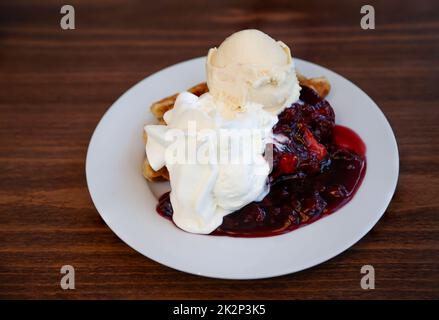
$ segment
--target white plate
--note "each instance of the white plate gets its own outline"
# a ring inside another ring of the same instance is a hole
[[[142,176],[141,167],[145,152],[142,137],[142,126],[155,121],[149,109],[151,103],[171,94],[182,91],[200,82],[205,81],[204,58],[197,58],[171,66],[146,78],[130,89],[115,102],[100,121],[91,139],[86,160],[86,173],[89,192],[98,211],[110,228],[127,244],[145,256],[169,267],[189,273],[210,277],[232,279],[251,279],[271,277],[296,272],[319,264],[341,253],[359,240],[374,226],[385,211],[392,197],[397,183],[399,164],[397,145],[391,127],[377,105],[360,89],[352,83],[334,72],[312,63],[295,58],[297,69],[307,77],[326,76],[333,87],[328,99],[335,111],[337,123],[351,128],[361,136],[367,147],[367,171],[362,184],[355,196],[349,203],[335,213],[312,224],[283,235],[263,238],[239,238],[190,234],[179,229],[170,222],[157,214],[155,210],[157,200],[149,185]],[[153,188],[156,194],[167,185],[162,184]]]

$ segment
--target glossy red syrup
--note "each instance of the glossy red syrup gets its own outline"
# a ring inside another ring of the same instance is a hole
[[[274,134],[286,136],[281,145],[273,146],[273,170],[269,177],[270,192],[261,202],[252,202],[239,210],[224,217],[222,225],[215,230],[211,235],[225,235],[237,237],[261,237],[272,236],[288,232],[313,222],[336,211],[352,199],[361,183],[366,172],[366,147],[360,137],[349,128],[335,125],[335,117],[333,109],[326,100],[322,99],[310,88],[302,87],[300,102],[294,104],[279,115],[279,121],[273,129]],[[160,197],[157,210],[162,216],[172,219],[172,209],[168,192]]]

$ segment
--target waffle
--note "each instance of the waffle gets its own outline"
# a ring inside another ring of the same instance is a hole
[[[301,86],[307,86],[317,92],[320,97],[324,98],[328,95],[331,88],[329,81],[325,77],[307,78],[297,72],[297,77]],[[159,124],[165,125],[166,123],[163,118],[164,114],[173,107],[178,94],[174,94],[152,104],[150,108],[152,113],[159,122]],[[146,179],[153,182],[169,180],[169,174],[165,166],[157,171],[153,170],[149,163],[146,156],[142,168],[143,174]],[[208,91],[207,84],[203,82],[192,87],[186,90],[198,96],[202,95]],[[145,130],[143,134],[145,145],[147,141],[147,136]]]
[[[325,77],[307,78],[302,75],[298,73],[297,72],[297,77],[301,86],[305,86],[309,87],[315,91],[317,92],[320,97],[324,98],[329,94],[331,87],[331,86],[329,82]]]

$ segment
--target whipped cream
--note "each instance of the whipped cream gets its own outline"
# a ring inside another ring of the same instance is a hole
[[[164,118],[167,125],[148,125],[144,127],[148,137],[146,148],[146,153],[151,166],[156,171],[166,165],[169,172],[171,188],[170,198],[173,208],[173,219],[177,226],[188,232],[208,234],[221,225],[224,216],[241,208],[250,202],[261,200],[268,192],[267,178],[270,171],[269,165],[263,156],[266,144],[272,141],[272,128],[278,121],[277,116],[265,110],[261,104],[250,103],[246,105],[246,111],[238,113],[232,119],[221,116],[226,106],[215,102],[211,94],[207,93],[199,97],[185,91],[178,96],[173,109],[165,113]]]

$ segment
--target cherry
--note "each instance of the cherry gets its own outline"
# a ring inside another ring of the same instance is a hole
[[[279,168],[282,174],[290,174],[296,171],[298,162],[298,159],[296,155],[284,153],[281,157],[279,163]]]
[[[311,132],[307,127],[304,127],[304,139],[306,143],[308,148],[314,153],[315,153],[317,157],[319,160],[323,160],[325,157],[327,153],[327,151],[325,147],[317,141]]]

